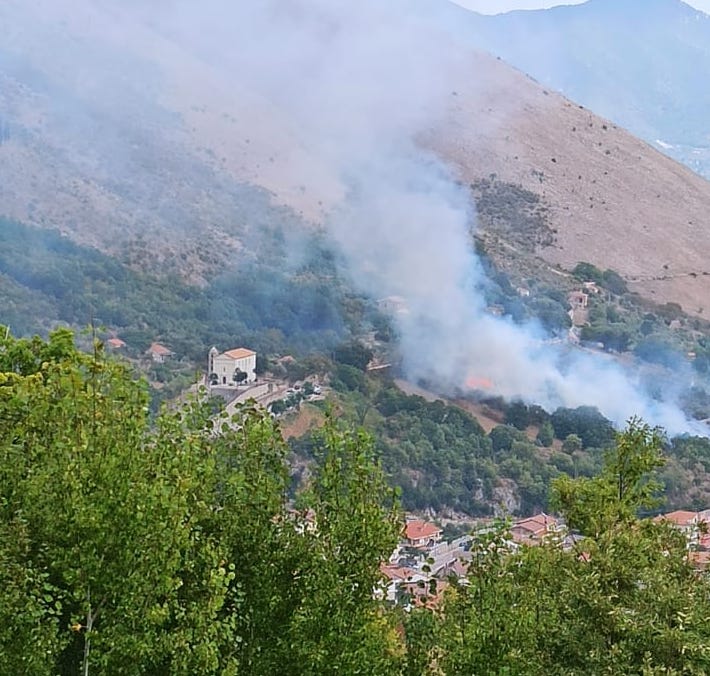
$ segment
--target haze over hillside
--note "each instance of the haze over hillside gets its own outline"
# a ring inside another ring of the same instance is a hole
[[[151,6],[91,1],[10,0],[0,7],[0,20],[14,28],[3,44],[0,113],[4,124],[0,197],[5,215],[61,230],[136,264],[181,271],[186,278],[203,281],[220,269],[242,266],[254,240],[274,225],[288,234],[305,227],[324,227],[343,256],[355,286],[372,297],[399,295],[407,299],[410,313],[401,322],[404,363],[412,377],[434,377],[442,386],[457,387],[470,374],[491,379],[499,393],[554,406],[594,403],[618,423],[636,412],[678,429],[686,429],[678,410],[659,412],[614,365],[560,354],[545,347],[537,331],[486,315],[480,286],[486,282],[471,247],[472,195],[466,184],[489,176],[530,189],[547,209],[546,227],[554,236],[526,254],[571,267],[582,259],[639,279],[638,290],[658,300],[678,300],[687,311],[702,313],[709,285],[701,252],[709,245],[703,219],[710,210],[710,185],[618,128],[543,88],[501,62],[454,41],[440,13],[448,7],[437,2],[350,5],[314,0],[241,7],[215,0],[199,7],[177,0]],[[440,356],[433,362],[419,358],[434,351]]]
[[[528,73],[545,85],[556,89],[629,130],[705,176],[710,176],[710,128],[707,111],[710,107],[710,91],[706,85],[710,76],[710,16],[678,0],[590,0],[584,4],[531,11],[518,11],[495,16],[486,16],[459,10],[459,28],[475,44],[494,53]]]

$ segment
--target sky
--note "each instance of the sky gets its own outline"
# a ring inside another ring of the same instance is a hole
[[[583,0],[568,0],[564,2],[546,0],[452,0],[457,4],[476,11],[487,14],[496,14],[519,9],[533,9],[546,8],[563,4],[565,5],[582,4]],[[710,0],[685,0],[687,4],[700,10],[710,14]],[[638,0],[639,6],[643,6],[643,0]]]

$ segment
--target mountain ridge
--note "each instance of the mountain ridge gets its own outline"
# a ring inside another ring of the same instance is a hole
[[[705,121],[710,100],[704,84],[710,73],[710,16],[678,0],[656,0],[639,7],[636,3],[594,0],[583,4],[486,16],[460,8],[457,13],[458,31],[470,42],[497,55],[528,73],[546,86],[556,89],[635,133],[705,176],[710,170],[710,137]]]
[[[1,61],[0,118],[10,120],[11,139],[0,146],[0,197],[6,217],[61,230],[80,241],[137,264],[141,255],[154,268],[179,269],[185,278],[199,283],[230,260],[235,265],[263,225],[283,224],[286,231],[321,224],[346,191],[306,143],[284,111],[257,92],[231,87],[226,73],[138,18],[100,3],[84,3],[83,10],[70,16],[48,0],[11,1],[0,8],[0,15],[22,21],[44,39],[37,51],[21,52],[24,39],[16,35],[3,46],[20,64]],[[710,184],[619,128],[481,51],[470,54],[466,72],[450,95],[444,120],[421,135],[420,141],[447,162],[458,180],[468,184],[492,175],[533,192],[549,207],[549,226],[555,240],[534,252],[550,265],[570,268],[582,260],[619,271],[639,293],[657,302],[679,302],[688,313],[703,317],[710,280],[701,252],[710,247],[705,226],[710,208]],[[105,31],[109,37],[103,61],[107,75],[104,81],[72,72],[75,63],[93,72],[82,60],[81,46],[72,57],[41,72],[42,64],[72,36],[95,44]],[[125,46],[126,70],[110,23],[136,27]],[[82,97],[90,101],[89,114],[77,121],[67,103]],[[132,117],[113,113],[112,102],[124,97]],[[152,85],[142,89],[130,80],[145,69]],[[100,136],[106,127],[112,135]]]

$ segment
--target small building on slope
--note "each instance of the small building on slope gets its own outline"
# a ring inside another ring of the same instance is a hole
[[[256,380],[256,353],[246,348],[235,348],[221,353],[214,347],[209,351],[208,380],[211,386],[236,386],[251,383]]]

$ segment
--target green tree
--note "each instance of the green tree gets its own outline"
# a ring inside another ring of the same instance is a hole
[[[210,672],[218,663],[221,644],[237,639],[229,625],[216,620],[221,607],[229,601],[231,572],[226,549],[217,542],[200,536],[213,508],[204,495],[216,490],[218,478],[208,430],[201,424],[190,430],[185,423],[201,411],[189,410],[161,418],[154,433],[148,430],[146,388],[132,380],[121,365],[104,360],[97,345],[94,356],[76,353],[67,332],[57,332],[44,347],[36,341],[9,341],[7,354],[34,352],[46,360],[24,364],[0,375],[0,416],[5,422],[0,433],[0,519],[8,537],[16,533],[29,545],[26,559],[9,558],[12,565],[40,573],[47,624],[53,628],[53,652],[17,641],[3,642],[2,653],[44,654],[47,668],[65,671],[138,673],[147,667],[179,673]],[[181,650],[189,643],[195,647],[190,651]],[[6,549],[0,559],[10,557]]]
[[[538,443],[542,446],[547,447],[551,446],[554,440],[554,430],[551,423],[549,421],[545,421],[540,427],[539,431],[537,435],[537,439]]]
[[[316,453],[320,461],[306,500],[311,509],[315,529],[305,529],[314,553],[299,572],[304,585],[302,603],[292,621],[289,638],[290,662],[282,664],[282,673],[324,674],[359,673],[366,663],[373,673],[393,673],[399,663],[400,641],[395,630],[394,617],[386,614],[372,595],[382,582],[378,566],[391,555],[402,527],[396,493],[388,487],[383,473],[375,459],[372,439],[363,432],[339,432],[331,420],[322,431]]]
[[[368,364],[374,355],[371,350],[357,341],[353,341],[348,343],[342,344],[335,349],[334,354],[335,359],[338,363],[356,368],[361,371],[365,371]]]
[[[290,481],[286,460],[288,449],[268,414],[245,405],[232,416],[215,418],[208,398],[162,412],[153,423],[148,418],[147,389],[120,364],[105,359],[97,342],[93,355],[76,351],[70,332],[58,331],[48,343],[4,337],[0,352],[0,583],[0,652],[3,672],[22,674],[237,674],[303,674],[352,673],[364,667],[376,673],[394,673],[402,648],[389,614],[373,596],[380,561],[389,556],[400,528],[397,503],[373,457],[371,440],[359,434],[339,432],[331,422],[326,429],[310,492],[303,497],[304,514],[293,514],[288,508]]]
[[[562,445],[562,450],[566,453],[571,455],[574,453],[582,450],[582,440],[578,435],[574,434],[568,434],[565,438]]]
[[[572,272],[575,277],[581,281],[592,281],[602,286],[604,279],[602,271],[594,265],[587,262],[580,262],[575,267]]]
[[[614,447],[607,452],[602,472],[598,477],[573,479],[563,476],[557,479],[553,485],[552,504],[566,516],[569,527],[586,535],[597,536],[607,528],[619,522],[627,522],[636,518],[638,509],[648,509],[657,505],[661,486],[658,481],[652,478],[652,473],[665,463],[662,453],[664,438],[659,430],[651,428],[637,419],[632,419],[624,433],[618,434]]]
[[[661,465],[662,438],[658,431],[634,419],[617,438],[615,448],[608,453],[602,474],[593,479],[558,478],[555,483],[555,502],[569,525],[582,531],[568,548],[561,546],[561,537],[552,537],[538,546],[511,551],[504,526],[480,533],[474,540],[470,572],[464,584],[455,585],[443,609],[437,662],[447,674],[697,674],[707,673],[710,663],[710,620],[707,615],[708,581],[697,576],[689,563],[686,538],[669,526],[638,518],[637,513],[653,504],[656,487],[651,474]]]

